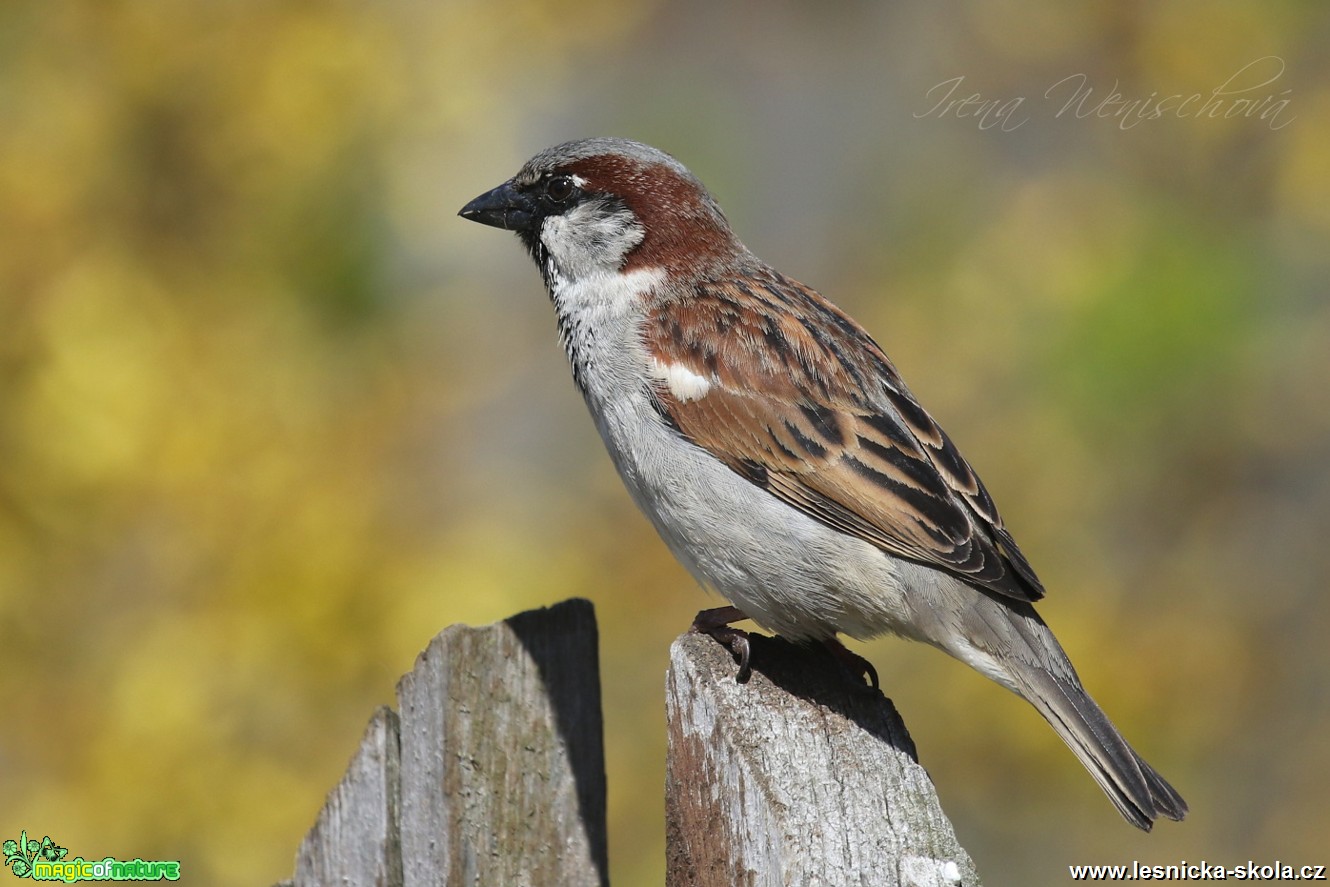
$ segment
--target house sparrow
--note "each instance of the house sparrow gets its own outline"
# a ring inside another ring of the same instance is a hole
[[[886,354],[854,320],[810,288],[777,272],[741,244],[710,192],[672,156],[632,140],[597,138],[564,143],[532,157],[513,178],[465,205],[461,217],[516,232],[541,271],[577,384],[627,489],[675,555],[699,581],[735,605],[702,612],[694,625],[731,645],[747,672],[746,635],[728,624],[746,617],[793,640],[831,642],[840,633],[864,640],[887,632],[934,645],[1029,701],[1064,740],[1130,823],[1148,831],[1158,815],[1180,821],[1189,809],[1181,796],[1131,748],[1084,689],[1062,648],[1032,606],[1045,590],[1006,528],[981,480],[904,384]]]

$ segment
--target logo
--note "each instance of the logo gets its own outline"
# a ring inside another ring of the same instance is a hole
[[[16,840],[5,840],[0,848],[3,853],[3,864],[17,877],[43,881],[73,882],[82,880],[105,881],[130,881],[179,880],[180,861],[154,861],[138,859],[123,861],[112,857],[96,860],[85,860],[81,857],[67,860],[68,849],[55,844],[48,835],[40,841],[28,837],[25,829]]]

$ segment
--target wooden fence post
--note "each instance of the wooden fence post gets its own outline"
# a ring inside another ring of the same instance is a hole
[[[668,887],[817,887],[946,887],[978,885],[977,872],[941,809],[931,780],[916,759],[915,747],[889,699],[856,683],[825,649],[798,646],[777,638],[751,636],[753,675],[746,685],[735,682],[737,668],[730,654],[708,637],[685,634],[673,644],[667,687],[668,753],[666,782]]]
[[[574,599],[481,628],[453,626],[438,634],[397,687],[400,714],[384,707],[375,713],[358,751],[297,852],[295,877],[278,887],[329,885],[506,887],[607,887],[606,794],[596,626],[591,603]],[[666,777],[667,887],[949,887],[978,885],[973,864],[957,841],[891,701],[854,683],[826,651],[753,635],[753,678],[740,686],[731,656],[710,638],[686,634],[673,645],[667,687],[669,746]]]
[[[606,797],[596,624],[590,602],[573,600],[484,627],[451,626],[436,637],[397,687],[400,716],[385,709],[375,714],[362,746],[297,853],[295,887],[336,884],[396,887],[435,885],[607,886]]]
[[[382,706],[373,716],[360,746],[339,785],[330,793],[316,824],[297,851],[294,884],[302,885],[359,884],[392,887],[403,884],[399,823],[400,758],[398,714]]]

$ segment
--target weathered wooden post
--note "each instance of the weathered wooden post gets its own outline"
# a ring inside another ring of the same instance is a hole
[[[397,687],[400,716],[384,708],[375,714],[361,747],[298,852],[294,885],[347,885],[423,887],[427,885],[607,886],[606,793],[596,627],[591,603],[575,599],[484,627],[453,626],[438,634]]]
[[[340,783],[329,795],[315,825],[298,849],[293,883],[300,885],[362,884],[390,886],[403,884],[399,823],[400,758],[398,714],[383,706],[373,716],[361,744]]]
[[[669,745],[666,782],[668,887],[813,887],[949,887],[979,884],[973,862],[959,844],[900,717],[888,698],[855,683],[825,649],[797,646],[781,639],[752,635],[753,676],[746,685],[735,682],[736,665],[728,653],[708,637],[686,634],[673,644],[667,690]]]
[[[292,885],[567,887],[608,886],[605,775],[595,618],[590,602],[575,599],[484,627],[453,626],[438,634],[397,687],[400,714],[384,707],[375,713],[359,749],[298,851]],[[853,683],[826,651],[753,635],[753,679],[740,686],[729,654],[708,637],[684,634],[672,647],[667,692],[669,743],[666,782],[668,887],[844,887],[975,887],[975,870],[940,809],[931,782],[915,760],[913,744],[889,700]]]

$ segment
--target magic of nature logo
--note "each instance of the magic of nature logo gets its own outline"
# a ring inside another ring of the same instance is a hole
[[[175,860],[162,861],[137,859],[121,860],[111,857],[95,860],[86,860],[81,857],[66,859],[69,850],[54,843],[49,835],[40,840],[30,838],[25,829],[17,839],[5,840],[0,847],[3,857],[3,864],[15,876],[34,880],[70,882],[85,880],[138,881],[179,879],[180,863]]]

